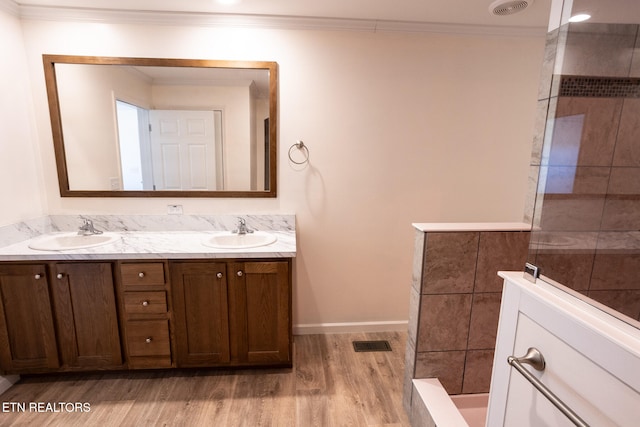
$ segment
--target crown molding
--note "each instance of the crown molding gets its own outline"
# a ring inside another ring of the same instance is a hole
[[[20,16],[18,4],[14,2],[16,1],[10,0],[0,0],[0,10],[6,12],[11,15],[18,17]]]
[[[176,12],[79,8],[36,6],[17,6],[19,17],[23,20],[36,20],[128,24],[181,25],[211,27],[225,27],[267,29],[324,30],[374,32],[436,33],[510,36],[543,36],[546,32],[546,27],[485,26],[479,25],[450,24],[396,21],[331,18],[265,15]],[[11,0],[0,0],[2,2],[15,3]]]

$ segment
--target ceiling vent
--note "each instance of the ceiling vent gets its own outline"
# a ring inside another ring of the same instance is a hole
[[[498,0],[489,5],[489,12],[493,15],[502,16],[511,15],[520,12],[524,10],[532,4],[533,4],[534,0]]]

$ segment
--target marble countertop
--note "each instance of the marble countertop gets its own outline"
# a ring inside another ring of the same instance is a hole
[[[118,233],[121,238],[115,242],[95,247],[71,250],[58,251],[38,250],[31,249],[29,245],[32,239],[22,241],[8,246],[0,247],[0,261],[33,260],[106,260],[131,259],[188,259],[227,258],[292,258],[296,256],[296,236],[294,231],[268,231],[277,237],[277,241],[269,245],[250,248],[232,249],[219,249],[206,246],[201,242],[215,232],[197,231],[190,232],[182,231],[161,232],[127,231]]]
[[[295,216],[290,214],[251,214],[235,215],[218,215],[54,215],[21,222],[0,228],[0,261],[59,260],[108,260],[131,259],[153,259],[292,258],[296,256],[296,243]],[[81,249],[58,251],[33,250],[29,246],[33,240],[50,233],[67,232],[75,233],[86,217],[92,219],[97,229],[108,233],[117,234],[120,238],[112,243]],[[277,240],[272,244],[249,248],[227,249],[219,249],[204,245],[203,241],[215,233],[236,229],[240,217],[246,220],[247,227],[253,230],[261,230],[277,236]]]

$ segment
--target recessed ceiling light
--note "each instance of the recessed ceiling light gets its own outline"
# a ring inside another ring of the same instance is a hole
[[[591,18],[591,15],[587,14],[577,14],[569,18],[569,22],[575,23],[578,22],[582,22],[587,20]]]
[[[216,0],[216,3],[224,5],[231,5],[235,4],[240,3],[241,0]]]

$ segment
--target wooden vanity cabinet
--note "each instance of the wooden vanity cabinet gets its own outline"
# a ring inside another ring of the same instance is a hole
[[[3,372],[12,373],[24,373],[39,372],[57,369],[60,365],[57,350],[56,340],[46,264],[39,264],[9,265],[0,264],[0,368]]]
[[[8,373],[29,373],[65,370],[109,369],[123,367],[111,263],[105,262],[77,262],[70,263],[0,264],[0,344],[1,370]]]
[[[291,366],[291,271],[290,260],[232,262],[184,261],[170,263],[172,289],[174,308],[177,367],[211,366],[270,365]]]
[[[0,373],[40,373],[45,372],[188,367],[261,366],[292,366],[291,300],[291,259],[262,259],[258,260],[164,260],[37,262],[15,262],[0,263]]]
[[[216,366],[229,363],[230,359],[228,299],[228,282],[225,262],[170,262],[175,334],[176,362],[178,367],[197,367]]]
[[[112,264],[108,262],[74,262],[70,263],[50,263],[50,272],[51,290],[55,321],[58,338],[58,348],[63,368],[76,369],[102,369],[122,367],[122,355],[118,322]]]
[[[171,346],[170,329],[171,316],[167,267],[167,263],[160,261],[145,262],[141,261],[118,263],[119,279],[119,291],[121,311],[121,330],[123,331],[125,352],[128,367],[133,369],[168,368],[173,366]]]
[[[228,266],[230,287],[229,310],[231,314],[230,319],[232,357],[241,364],[260,365],[290,365],[292,360],[291,353],[292,336],[291,327],[291,270],[289,261],[277,261],[258,261],[230,262]]]

